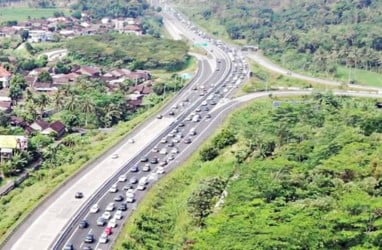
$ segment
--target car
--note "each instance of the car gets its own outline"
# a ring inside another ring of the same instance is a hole
[[[99,211],[99,207],[98,204],[93,204],[91,208],[90,209],[90,213],[94,214],[98,212]]]
[[[113,218],[118,219],[116,220],[121,220],[123,218],[122,211],[123,210],[118,210],[115,214]]]
[[[139,172],[139,167],[135,165],[136,166],[134,166],[130,168],[130,172]]]
[[[130,184],[136,184],[138,181],[136,177],[132,177],[129,181]]]
[[[177,148],[173,148],[171,151],[172,154],[176,154],[179,153],[179,149]]]
[[[137,186],[137,190],[142,191],[146,189],[146,186],[142,184],[140,184]]]
[[[209,111],[210,110],[209,107],[205,106],[207,107],[204,107],[204,111]]]
[[[200,104],[203,106],[207,106],[208,102],[207,104],[207,101],[204,101]]]
[[[169,147],[174,147],[175,143],[174,145],[174,142],[170,142],[166,145]]]
[[[191,121],[192,120],[192,116],[190,115],[186,117],[185,120],[187,121]]]
[[[171,132],[171,133],[175,134],[179,132],[179,129],[178,128],[174,128]]]
[[[126,211],[127,210],[127,206],[126,203],[120,203],[117,208],[117,213],[120,211]]]
[[[84,196],[82,192],[76,192],[75,194],[75,198],[78,199],[84,198],[82,197]]]
[[[114,197],[114,201],[120,202],[123,201],[124,197],[122,195],[118,195]]]
[[[190,138],[186,138],[186,140],[185,138],[183,142],[186,144],[190,144],[192,142]]]
[[[175,159],[175,155],[174,154],[170,154],[167,158],[168,161],[171,161]]]
[[[124,191],[131,189],[133,189],[133,185],[127,184],[129,185],[125,185],[123,188],[123,190],[126,190]]]
[[[174,133],[170,133],[166,136],[171,137],[175,137],[175,134]]]
[[[162,119],[163,117],[163,115],[157,115],[156,119],[157,118],[158,119]]]
[[[200,93],[199,91],[199,96],[204,96],[205,94],[202,90]]]
[[[164,144],[167,143],[167,138],[162,138],[160,142],[160,143]]]
[[[177,140],[178,139],[181,139],[185,136],[181,133],[180,133],[176,135]]]
[[[183,122],[179,123],[178,127],[179,126],[180,127],[184,127],[185,125]]]
[[[84,240],[85,243],[93,243],[94,241],[94,235],[92,234],[87,234]]]
[[[99,239],[99,243],[104,244],[106,244],[108,241],[108,237],[106,233],[105,232],[103,233],[102,234]]]
[[[117,184],[113,184],[111,188],[109,190],[110,193],[114,193],[118,192],[118,189]]]
[[[172,142],[177,143],[181,142],[180,141],[180,139],[179,138],[176,138],[172,139]]]
[[[157,169],[157,173],[160,174],[164,174],[165,172],[164,168],[162,167],[158,167]]]
[[[160,147],[156,146],[152,149],[152,152],[157,153],[155,152],[159,152],[159,148]]]
[[[74,250],[73,244],[69,243],[65,245],[63,249],[64,250]]]
[[[119,155],[115,153],[115,154],[112,155],[112,159],[116,159],[120,156]]]
[[[81,249],[84,250],[91,250],[93,249],[89,246],[85,246]]]
[[[108,235],[111,235],[112,233],[112,227],[108,226],[106,227],[104,232]]]
[[[135,200],[135,195],[136,194],[132,193],[128,196],[126,196],[126,202],[129,203],[133,203]]]
[[[141,162],[147,162],[148,161],[148,157],[146,156],[145,156],[141,158],[140,161]]]
[[[212,105],[216,105],[217,104],[215,100],[213,100],[209,103]]]
[[[170,111],[168,114],[168,115],[173,116],[175,115],[175,112],[174,111]]]
[[[109,211],[113,211],[115,208],[115,204],[112,202],[110,202],[105,209],[105,210],[111,212]]]
[[[162,148],[159,153],[159,154],[164,155],[168,154],[167,153],[167,149],[166,148]]]
[[[189,133],[190,136],[192,136],[196,135],[196,130],[195,129],[191,129]]]
[[[165,160],[161,161],[159,164],[160,166],[164,166],[167,165],[167,161]]]
[[[197,90],[198,89],[197,86],[193,86],[192,89],[193,90]]]
[[[198,109],[194,109],[196,110],[194,111],[198,113],[202,111],[201,108],[197,108]]]
[[[136,141],[132,138],[128,140],[129,143],[134,144],[135,142]]]
[[[116,219],[112,218],[108,223],[108,227],[110,227],[115,228],[117,225]]]
[[[207,119],[211,118],[211,114],[206,114],[205,118],[206,116],[206,120]]]
[[[88,222],[86,220],[82,220],[82,222],[81,220],[78,226],[80,229],[83,229],[88,227]]]
[[[156,158],[152,158],[150,161],[151,164],[157,164],[158,162],[158,158],[154,157]]]
[[[119,182],[126,182],[127,180],[127,176],[125,175],[120,175],[118,179]]]
[[[104,215],[101,216],[103,217],[98,217],[98,218],[96,222],[97,226],[104,226],[106,224],[106,220],[108,220],[104,218]]]
[[[142,171],[145,172],[149,172],[151,169],[150,164],[145,164],[145,166],[143,166]]]
[[[107,211],[102,214],[102,218],[107,219],[105,220],[109,220],[111,217],[111,213],[108,211]]]

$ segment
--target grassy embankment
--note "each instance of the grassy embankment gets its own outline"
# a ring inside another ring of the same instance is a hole
[[[285,102],[277,110],[270,101],[259,101],[233,114],[226,127],[235,131],[239,140],[236,144],[223,150],[216,159],[203,163],[197,151],[185,164],[166,177],[149,191],[148,195],[131,218],[116,245],[116,249],[286,249],[297,249],[378,249],[382,232],[382,217],[380,213],[380,202],[381,188],[378,182],[381,176],[381,130],[375,121],[382,119],[380,112],[372,112],[376,109],[373,100],[335,97],[331,95],[315,95],[314,98],[306,98],[280,99]],[[222,208],[212,208],[213,213],[206,217],[202,227],[196,225],[190,212],[188,201],[201,186],[204,180],[216,177],[226,179],[231,176],[226,187],[228,194]]]

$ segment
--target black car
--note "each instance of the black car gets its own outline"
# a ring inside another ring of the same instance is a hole
[[[117,210],[124,211],[128,210],[127,209],[127,205],[124,203],[122,203],[118,205]]]
[[[79,224],[79,228],[82,229],[89,227],[88,226],[88,222],[86,220],[82,220]]]
[[[211,118],[211,116],[212,115],[208,114],[207,113],[206,118]]]
[[[94,241],[94,235],[93,234],[89,234],[85,237],[84,242],[87,243],[93,243]]]
[[[133,185],[126,185],[123,187],[123,191],[124,189],[125,191],[131,189],[133,189]]]
[[[190,138],[186,138],[185,140],[184,138],[184,143],[186,144],[190,144],[191,143],[191,139]]]
[[[166,145],[169,147],[174,147],[174,142],[171,142]]]
[[[138,172],[139,171],[139,167],[137,166],[133,166],[132,168],[131,166],[130,172]]]
[[[114,197],[114,201],[115,201],[119,202],[123,200],[125,198],[121,195],[118,195]]]
[[[75,197],[76,199],[80,199],[83,198],[83,193],[81,192],[76,192]]]
[[[150,160],[150,163],[153,164],[157,164],[158,163],[158,159],[156,158],[154,158]]]

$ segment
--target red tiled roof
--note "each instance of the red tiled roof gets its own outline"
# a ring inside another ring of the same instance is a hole
[[[0,77],[10,77],[11,75],[11,73],[2,66],[0,64]]]
[[[65,126],[62,122],[58,121],[54,121],[56,122],[51,123],[49,127],[56,132],[59,133],[64,130],[65,130]]]

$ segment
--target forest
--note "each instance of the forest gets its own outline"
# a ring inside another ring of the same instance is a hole
[[[380,249],[382,245],[382,145],[381,110],[376,107],[376,100],[334,96],[330,93],[315,93],[311,96],[291,99],[270,99],[256,102],[233,114],[226,125],[184,165],[153,189],[127,228],[117,249],[310,249]]]
[[[178,0],[179,6],[187,13],[200,20],[210,24],[205,27],[218,30],[212,23],[222,26],[231,39],[244,42],[248,44],[258,45],[263,52],[281,64],[297,70],[325,73],[335,75],[339,67],[355,68],[382,72],[382,2],[377,0],[332,0],[328,1],[314,0],[291,0],[287,1],[273,0],[266,1],[262,0],[254,0],[246,1],[242,0],[228,1],[213,0],[207,2],[203,1],[203,8],[187,0]]]
[[[105,66],[117,67],[126,66],[133,70],[138,69],[156,69],[160,68],[170,71],[174,71],[179,70],[186,65],[188,57],[187,53],[188,49],[187,44],[183,42],[166,39],[160,39],[152,37],[140,37],[132,35],[114,34],[108,34],[78,37],[67,41],[67,47],[69,51],[69,55],[75,59],[83,62]]]

